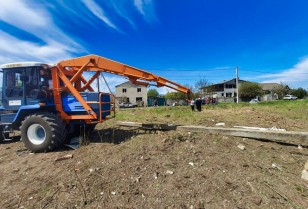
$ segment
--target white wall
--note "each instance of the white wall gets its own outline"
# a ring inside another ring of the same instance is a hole
[[[144,101],[144,105],[147,105],[147,88],[143,86],[119,86],[117,87],[116,88],[116,96],[117,98],[122,97],[127,97],[131,103],[136,103],[136,98],[138,97],[142,97],[142,101]],[[138,87],[139,88],[141,88],[141,92],[137,92]],[[126,92],[124,93],[123,94],[123,89],[126,89]]]

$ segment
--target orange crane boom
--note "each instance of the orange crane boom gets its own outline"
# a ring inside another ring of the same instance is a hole
[[[109,73],[127,77],[133,83],[147,86],[149,83],[136,81],[139,79],[147,81],[156,82],[158,87],[166,86],[175,90],[183,92],[189,95],[190,91],[189,88],[183,86],[174,82],[146,71],[118,62],[102,57],[95,55],[89,55],[81,57],[62,61],[57,64],[62,68],[69,67],[73,68],[77,70],[81,68],[86,65],[86,71],[108,72]],[[76,76],[77,78],[77,73]]]
[[[157,87],[167,86],[172,89],[185,93],[189,96],[191,93],[190,89],[186,87],[164,78],[143,70],[96,55],[88,55],[82,57],[61,61],[55,66],[52,69],[53,92],[57,111],[60,112],[61,117],[66,120],[76,119],[80,119],[88,121],[98,119],[98,116],[94,113],[89,105],[82,97],[79,92],[81,92],[85,90],[94,91],[90,85],[100,74],[101,72],[105,72],[126,77],[134,84],[148,86],[150,82],[155,82]],[[71,92],[87,111],[88,115],[69,116],[63,111],[61,101],[61,92],[65,91]],[[88,80],[81,75],[85,71],[97,72]]]

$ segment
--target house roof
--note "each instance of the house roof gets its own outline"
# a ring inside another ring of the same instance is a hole
[[[216,83],[218,84],[222,84],[227,83],[231,81],[235,81],[237,79],[235,78],[228,80],[224,80],[219,83]],[[240,82],[249,82],[244,80],[239,79],[237,80]],[[212,85],[216,85],[217,84],[212,84]]]
[[[229,82],[234,81],[237,79],[235,78],[228,80],[224,80],[218,83],[212,84],[207,86],[201,87],[204,88],[211,86],[219,85],[224,84]],[[242,80],[240,79],[237,81],[242,82],[247,82],[249,81]]]
[[[128,82],[125,82],[121,84],[115,86],[116,88],[119,87],[145,87],[145,86],[133,84],[131,81],[126,81]]]
[[[282,85],[281,84],[275,83],[259,83],[259,84],[262,88],[264,90],[273,90],[273,89],[278,87]]]

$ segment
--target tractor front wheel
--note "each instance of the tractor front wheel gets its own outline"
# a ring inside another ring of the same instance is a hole
[[[20,128],[21,132],[21,138],[26,147],[30,150],[34,152],[44,152],[51,151],[57,148],[63,144],[65,140],[66,136],[66,131],[64,122],[58,117],[54,114],[45,112],[41,113],[37,113],[33,115],[27,116],[22,123]]]
[[[3,130],[4,126],[0,126],[0,142],[4,141],[5,138],[4,137]]]

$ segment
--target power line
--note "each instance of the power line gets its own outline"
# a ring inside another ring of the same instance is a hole
[[[234,70],[236,68],[234,67],[232,68],[222,68],[206,69],[187,69],[183,70],[173,69],[144,69],[147,71],[166,71],[166,72],[170,71],[185,72],[194,72],[199,71],[203,72],[218,71],[230,70]]]
[[[210,76],[204,75],[201,75],[197,76],[161,76],[161,77],[176,78],[223,78],[233,76],[234,78],[234,75],[230,75],[218,76]]]
[[[240,69],[241,71],[252,72],[260,73],[265,74],[282,74],[278,72],[279,73],[275,72],[263,71],[250,70],[244,69]],[[308,74],[308,71],[307,73],[303,72],[292,72],[292,74],[296,74],[303,75],[301,74],[305,75]],[[283,73],[285,73],[284,71]]]

